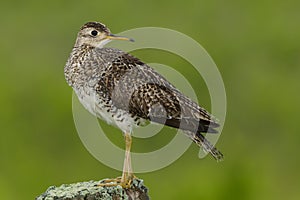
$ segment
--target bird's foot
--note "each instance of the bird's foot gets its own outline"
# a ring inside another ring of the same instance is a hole
[[[130,173],[125,173],[125,175],[123,174],[121,178],[121,186],[124,188],[130,188],[134,179],[138,179],[137,178],[134,174]]]
[[[119,185],[123,188],[130,188],[132,184],[133,180],[137,178],[135,175],[131,174],[127,174],[120,177],[119,177],[111,179],[105,179],[99,184],[98,185],[98,186],[103,187],[111,187]]]
[[[100,184],[98,184],[98,186],[103,187],[110,187],[114,186],[121,185],[121,177],[117,177],[117,178],[110,179],[106,179],[102,180]]]

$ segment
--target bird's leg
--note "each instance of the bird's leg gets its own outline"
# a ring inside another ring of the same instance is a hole
[[[122,187],[126,188],[130,187],[130,185],[134,177],[132,170],[131,161],[130,148],[131,150],[132,139],[130,133],[126,133],[126,131],[124,135],[125,139],[125,143],[126,147],[125,152],[125,157],[124,161],[123,170],[121,181],[121,183]]]
[[[125,157],[124,161],[122,177],[120,177],[113,179],[106,179],[100,184],[98,185],[103,187],[106,186],[106,187],[120,185],[124,188],[130,188],[131,183],[132,181],[135,177],[132,171],[131,160],[130,152],[132,140],[130,133],[126,133],[126,131],[124,135],[125,139]]]

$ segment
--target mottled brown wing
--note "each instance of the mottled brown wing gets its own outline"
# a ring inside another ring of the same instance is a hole
[[[215,133],[218,132],[212,128],[218,127],[218,124],[209,120],[205,120],[204,117],[200,118],[200,111],[195,108],[190,109],[192,108],[186,104],[192,103],[184,99],[170,88],[166,87],[162,85],[151,83],[147,83],[142,85],[136,90],[132,94],[129,106],[129,112],[137,114],[138,116],[149,120],[158,123],[164,124],[172,127],[190,131],[195,133],[198,132],[204,132]]]
[[[117,108],[126,110],[134,116],[136,116],[158,123],[164,124],[176,128],[193,132],[207,132],[214,133],[218,132],[214,129],[220,125],[213,119],[209,113],[179,91],[170,83],[153,69],[136,58],[128,54],[124,53],[114,60],[110,66],[108,66],[104,75],[99,83],[100,87],[104,87],[107,88],[108,95]]]

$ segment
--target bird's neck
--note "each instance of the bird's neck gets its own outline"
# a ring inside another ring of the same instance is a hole
[[[84,70],[83,67],[84,60],[87,54],[95,48],[88,45],[75,46],[73,48],[68,60],[64,68],[64,72],[66,80],[70,86],[74,87],[74,83],[78,81],[78,77],[83,71]]]

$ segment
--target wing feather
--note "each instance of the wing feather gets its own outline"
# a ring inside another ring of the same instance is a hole
[[[152,68],[130,54],[123,53],[113,60],[106,70],[105,74],[99,82],[99,87],[106,87],[109,96],[113,103],[117,108],[126,110],[133,115],[158,123],[164,124],[172,127],[190,131],[195,133],[198,132],[205,132],[214,133],[218,132],[213,128],[217,128],[219,125],[215,119],[203,108],[183,94],[162,76]]]

